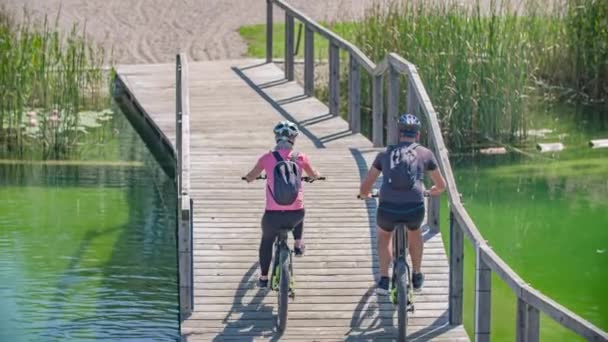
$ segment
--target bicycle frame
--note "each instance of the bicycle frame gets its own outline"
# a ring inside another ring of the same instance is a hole
[[[393,289],[395,288],[396,276],[396,269],[398,261],[402,261],[405,266],[407,274],[408,280],[408,284],[411,284],[411,271],[410,266],[407,261],[407,257],[409,249],[408,246],[407,231],[407,227],[403,224],[398,224],[396,227],[393,238],[393,275],[391,280]],[[410,291],[408,288],[408,292]]]
[[[285,248],[289,253],[289,269],[292,276],[290,278],[290,282],[293,283],[293,273],[292,252],[287,242],[290,230],[286,229],[281,229],[278,234],[274,244],[274,257],[273,266],[271,272],[271,289],[276,291],[278,290],[279,282],[280,277],[275,277],[275,273],[279,270],[279,257],[281,248]],[[292,284],[290,284],[290,297],[293,298],[294,297],[293,288]]]
[[[414,311],[413,298],[412,277],[411,268],[407,260],[408,253],[409,251],[407,233],[407,227],[403,224],[398,224],[393,237],[393,266],[392,287],[394,290],[397,277],[396,269],[398,261],[402,261],[407,275],[408,285],[407,293],[409,302],[411,303],[411,307],[408,307],[408,311],[412,312]],[[396,297],[391,297],[391,300],[395,303],[397,302]],[[395,296],[397,293],[391,293],[391,296]]]

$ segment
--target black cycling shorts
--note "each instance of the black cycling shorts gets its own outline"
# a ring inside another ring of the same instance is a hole
[[[416,230],[420,228],[425,215],[425,207],[424,202],[404,203],[395,203],[381,202],[377,210],[376,220],[379,227],[385,231],[392,232],[398,224],[404,224],[410,230]]]

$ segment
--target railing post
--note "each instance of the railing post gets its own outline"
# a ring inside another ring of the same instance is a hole
[[[522,298],[518,298],[517,308],[516,331],[516,342],[539,342],[539,310],[526,303]]]
[[[180,203],[181,193],[181,151],[182,147],[181,144],[182,138],[181,134],[182,118],[181,79],[182,68],[180,55],[178,54],[176,57],[176,150],[177,154],[176,169],[176,176],[178,203]]]
[[[273,0],[266,0],[267,4],[267,11],[266,40],[266,62],[271,63],[273,59]]]
[[[387,122],[387,144],[390,145],[396,144],[398,141],[398,131],[396,122],[399,108],[399,95],[400,85],[399,74],[391,65],[389,68],[388,93],[388,99]]]
[[[540,333],[540,321],[539,310],[532,306],[528,304],[527,311],[527,324],[526,328],[527,332],[527,342],[538,342]]]
[[[464,247],[464,234],[463,232],[455,220],[453,212],[450,212],[449,223],[450,221],[450,232],[449,277],[449,321],[451,325],[459,325],[463,323],[463,297]]]
[[[330,41],[329,58],[330,79],[329,80],[329,90],[330,94],[329,99],[329,105],[330,113],[336,116],[339,115],[340,91],[340,86],[339,81],[340,75],[340,61],[339,50],[339,46]]]
[[[305,35],[305,47],[304,60],[305,64],[304,79],[304,84],[305,94],[308,96],[313,96],[314,94],[314,35],[314,31],[306,24]]]
[[[354,56],[350,53],[349,67],[350,71],[349,80],[349,108],[348,112],[349,122],[350,128],[353,133],[359,133],[361,129],[360,126],[361,119],[360,108],[360,67],[358,62]]]
[[[418,100],[416,93],[414,89],[415,85],[414,84],[411,80],[412,79],[408,77],[408,81],[407,92],[408,96],[407,103],[407,112],[411,114],[418,115],[419,115],[419,108],[420,108]]]
[[[382,147],[384,144],[384,131],[383,119],[384,105],[383,91],[384,85],[384,79],[383,75],[373,76],[373,96],[372,100],[373,118],[372,129],[373,141],[374,147]]]
[[[185,319],[194,309],[193,297],[193,288],[192,219],[192,202],[189,196],[189,169],[190,165],[189,158],[189,128],[189,108],[188,69],[187,61],[184,55],[177,55],[176,62],[176,135],[177,169],[177,218],[178,257],[179,277],[179,297],[180,319]]]
[[[285,73],[285,78],[289,81],[293,81],[294,77],[294,18],[289,12],[285,12],[285,67],[284,65]]]
[[[487,265],[483,258],[481,245],[477,244],[476,247],[476,262],[475,313],[475,342],[490,342],[491,305],[491,270]]]

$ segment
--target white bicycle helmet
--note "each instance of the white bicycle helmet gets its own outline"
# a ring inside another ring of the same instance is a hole
[[[275,135],[275,138],[277,141],[286,140],[293,143],[293,140],[298,136],[299,132],[297,126],[293,123],[289,121],[281,121],[274,127],[273,131]]]
[[[406,113],[406,114],[401,115],[397,121],[398,128],[402,135],[410,137],[414,137],[420,131],[421,127],[421,123],[419,119],[415,115]]]

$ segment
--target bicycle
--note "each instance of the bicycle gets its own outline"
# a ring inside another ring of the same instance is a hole
[[[287,321],[288,304],[289,298],[295,299],[295,292],[293,266],[293,252],[287,243],[288,239],[288,234],[292,231],[294,227],[289,227],[280,229],[274,244],[274,259],[270,281],[270,289],[277,292],[278,313],[276,319],[277,332],[283,333],[286,327]],[[304,182],[311,183],[317,180],[326,180],[326,177],[308,177],[306,176],[301,178]],[[258,176],[255,180],[267,179],[266,175]],[[242,177],[242,180],[246,180],[246,177]]]
[[[408,249],[408,242],[405,224],[401,223],[396,225],[396,229],[393,238],[393,273],[391,279],[391,287],[389,293],[390,301],[397,306],[398,316],[398,341],[403,342],[407,340],[407,328],[408,312],[415,312],[413,289],[411,285],[412,271],[407,261]],[[379,193],[375,190],[371,195],[372,198],[379,198]],[[426,191],[424,197],[430,196]],[[359,194],[357,198],[362,199]]]

